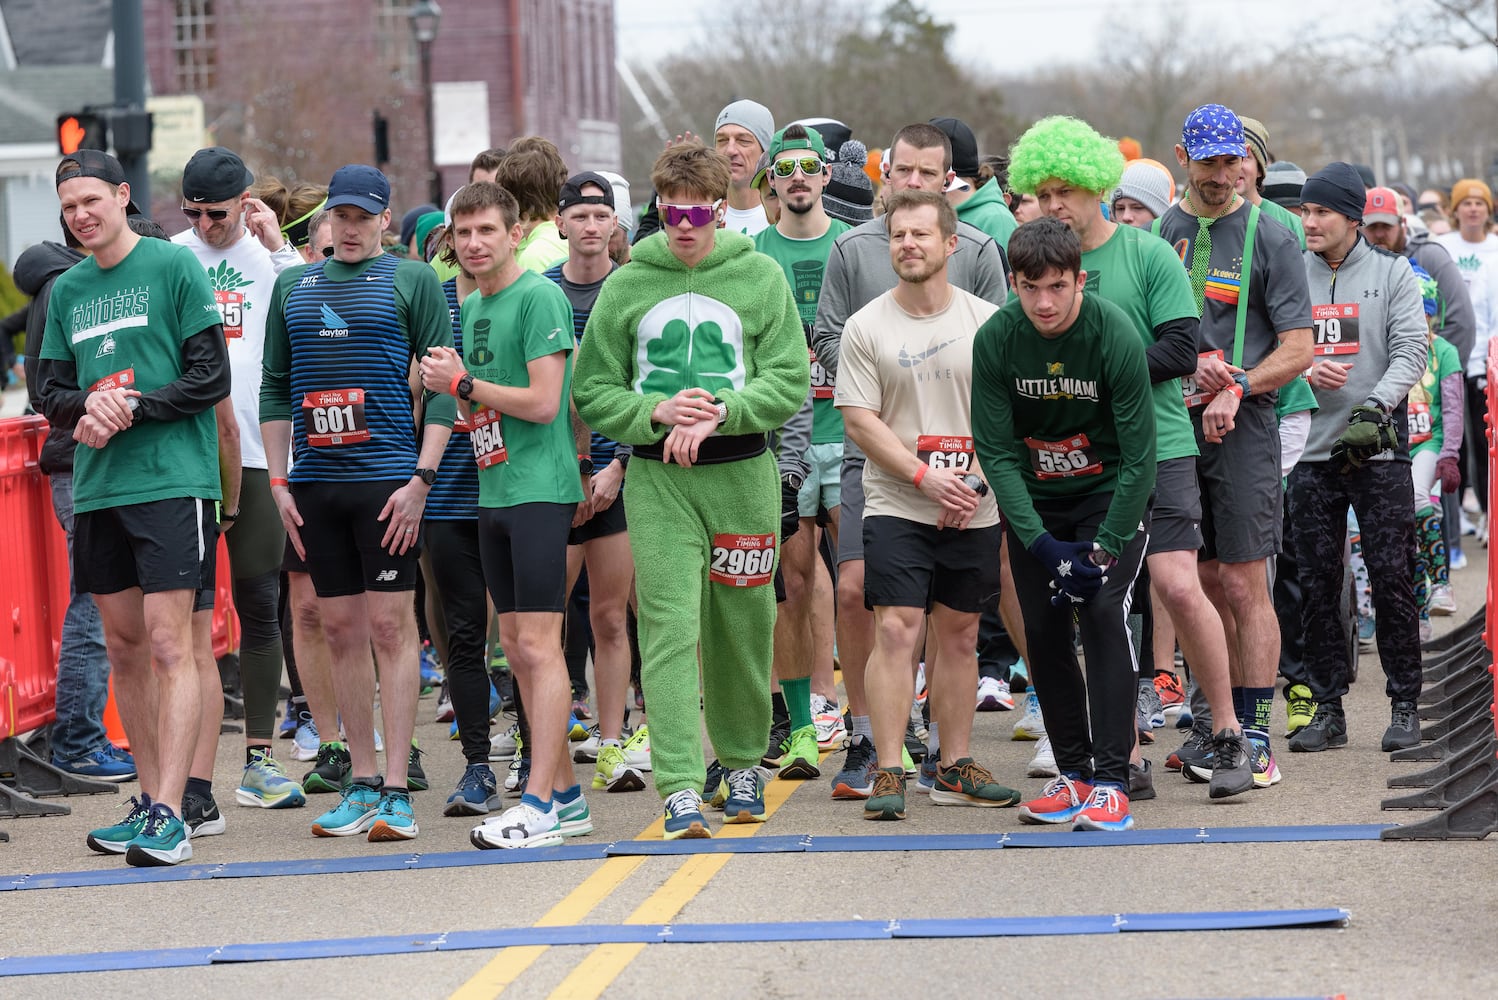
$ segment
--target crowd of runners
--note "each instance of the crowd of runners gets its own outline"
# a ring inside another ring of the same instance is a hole
[[[1450,582],[1467,520],[1480,542],[1487,491],[1481,433],[1487,341],[1498,320],[1498,247],[1490,188],[1473,178],[1442,191],[1377,186],[1369,169],[1337,161],[1310,173],[1274,157],[1267,127],[1216,103],[1190,112],[1168,166],[1072,117],[1036,121],[1003,155],[982,155],[970,125],[946,116],[904,126],[881,148],[825,116],[777,126],[767,107],[742,99],[721,109],[708,142],[684,132],[655,161],[646,198],[615,173],[570,172],[553,142],[532,135],[480,155],[450,200],[393,215],[389,181],[374,166],[344,165],[324,187],[258,179],[233,150],[200,149],[182,172],[183,231],[171,238],[138,211],[117,160],[85,149],[58,164],[61,236],[24,252],[15,277],[29,295],[25,370],[32,404],[53,425],[42,460],[71,549],[74,585],[60,656],[53,761],[73,773],[140,785],[119,823],[87,833],[87,846],[137,865],[177,864],[227,825],[213,781],[225,699],[211,638],[217,536],[225,535],[238,617],[245,759],[232,799],[241,807],[312,808],[311,834],[406,842],[437,815],[478,818],[469,839],[484,850],[552,845],[593,832],[600,795],[655,789],[668,839],[711,836],[713,822],[762,823],[768,780],[816,780],[872,820],[904,820],[911,793],[943,806],[1015,807],[1018,822],[1123,831],[1161,778],[1145,754],[1173,722],[1182,737],[1161,762],[1219,800],[1277,784],[1284,754],[1345,746],[1352,629],[1377,646],[1391,709],[1382,750],[1416,744],[1421,645],[1433,616],[1455,613]],[[1029,794],[996,777],[971,751],[975,712],[1014,710],[1013,737],[1036,741]],[[428,784],[423,756],[461,752],[466,767],[441,807],[412,805]],[[416,744],[421,705],[450,727],[456,750]],[[130,752],[110,742],[102,721],[110,676]],[[1343,610],[1350,577],[1365,599],[1357,621]]]

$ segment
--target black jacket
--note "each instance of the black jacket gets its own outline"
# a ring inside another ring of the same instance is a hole
[[[38,397],[41,381],[37,374],[38,358],[42,345],[51,290],[56,277],[83,259],[83,254],[64,245],[52,242],[44,242],[24,250],[14,268],[14,282],[22,292],[32,297],[26,323],[25,352],[25,370],[28,394],[32,407],[40,412]],[[71,473],[75,446],[71,428],[64,429],[53,426],[44,442],[40,458],[40,467],[45,474]]]

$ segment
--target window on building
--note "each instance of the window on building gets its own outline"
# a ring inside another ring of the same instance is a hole
[[[381,63],[391,76],[407,82],[416,82],[419,78],[419,57],[408,12],[413,4],[413,0],[376,0],[375,9],[376,18],[375,25],[376,44]]]
[[[175,65],[175,80],[179,93],[195,93],[212,89],[215,84],[218,29],[215,0],[175,0],[173,50]]]

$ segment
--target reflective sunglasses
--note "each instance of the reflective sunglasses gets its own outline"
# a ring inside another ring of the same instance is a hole
[[[211,220],[216,222],[225,220],[230,213],[229,210],[221,209],[206,210],[186,207],[184,206],[181,210],[186,217],[195,222],[199,221],[202,216],[206,214]]]
[[[678,226],[685,219],[693,228],[707,225],[715,220],[715,205],[676,205],[657,202],[664,225],[668,227]]]
[[[815,176],[822,173],[825,167],[821,159],[814,156],[780,159],[775,161],[772,166],[773,174],[778,177],[785,178],[792,176],[798,166],[803,174],[807,176]]]

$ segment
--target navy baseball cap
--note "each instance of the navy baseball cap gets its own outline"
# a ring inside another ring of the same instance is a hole
[[[1222,155],[1243,157],[1249,155],[1242,122],[1234,112],[1220,104],[1206,104],[1195,109],[1188,117],[1183,126],[1181,143],[1191,160],[1202,160]]]
[[[390,200],[390,185],[384,174],[373,166],[351,164],[339,168],[331,178],[325,207],[329,210],[340,206],[351,205],[374,215],[380,214],[388,208]]]

